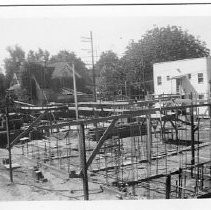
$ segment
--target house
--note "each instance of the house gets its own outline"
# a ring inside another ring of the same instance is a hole
[[[54,63],[48,66],[50,67],[54,67],[54,72],[53,70],[52,78],[60,78],[73,77],[73,73],[72,66],[71,66],[66,62],[58,62]],[[75,71],[75,73],[76,77],[81,78],[81,75],[79,74]]]
[[[192,92],[193,98],[208,100],[210,93],[211,69],[211,57],[204,57],[202,58],[187,59],[167,62],[155,63],[153,67],[154,91],[155,95],[168,94],[180,94],[185,98],[189,98]]]
[[[40,86],[39,81],[43,82],[42,81],[39,76],[40,75],[36,75],[32,74],[31,77],[32,83],[31,81],[31,86],[33,99],[33,103],[37,104],[38,105],[42,105],[51,102],[60,102],[67,103],[74,102],[74,99],[73,90],[69,88],[73,86],[73,73],[72,66],[70,65],[66,62],[56,62],[54,63],[48,64],[48,69],[46,70],[45,79],[49,83],[47,89],[41,82]],[[85,79],[87,82],[87,78],[85,74],[79,73],[75,70],[75,75],[77,82],[78,86],[81,87],[82,91],[86,88],[86,84]],[[88,101],[93,99],[91,98],[93,98],[91,94],[84,93],[77,91],[78,97],[78,101]]]

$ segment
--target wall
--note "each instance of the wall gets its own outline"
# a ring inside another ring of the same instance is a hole
[[[184,88],[186,92],[195,92],[198,94],[207,94],[208,88],[208,80],[209,82],[207,70],[208,71],[207,65],[208,59],[210,62],[210,58],[197,58],[193,59],[188,59],[169,62],[157,63],[153,65],[153,71],[154,87],[155,95],[162,94],[162,93],[169,94],[176,94],[176,79],[171,80],[167,81],[167,76],[174,77],[178,77],[183,76],[182,79],[182,84],[183,90]],[[204,81],[202,84],[198,84],[198,73],[203,73]],[[161,85],[157,85],[157,76],[161,76],[162,80],[162,84]],[[186,74],[191,74],[191,79],[187,78]]]
[[[210,84],[211,78],[211,58],[207,59],[207,71],[208,85],[207,90],[209,98],[211,95],[211,82]]]

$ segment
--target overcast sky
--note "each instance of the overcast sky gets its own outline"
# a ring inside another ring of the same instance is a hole
[[[52,8],[48,7],[42,8],[33,7],[27,8],[0,8],[0,65],[3,69],[3,59],[8,56],[6,49],[7,46],[13,46],[16,44],[22,47],[26,53],[31,49],[36,51],[39,47],[49,51],[51,55],[56,54],[60,50],[64,50],[74,51],[77,56],[81,57],[84,62],[90,63],[90,54],[82,49],[89,49],[91,44],[80,41],[82,36],[89,37],[89,32],[92,31],[93,35],[95,56],[99,56],[103,51],[112,50],[117,53],[119,57],[123,55],[125,48],[132,39],[136,41],[141,38],[144,33],[155,25],[161,26],[174,25],[180,26],[195,36],[199,36],[199,38],[207,43],[207,47],[211,49],[211,16],[208,16],[209,7],[179,7],[157,7],[153,6],[147,7],[141,6],[135,7],[100,7],[96,8],[90,7],[56,7]]]

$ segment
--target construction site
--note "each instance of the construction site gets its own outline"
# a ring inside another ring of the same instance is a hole
[[[28,193],[26,197],[22,197],[23,200],[44,200],[55,199],[52,194],[56,194],[56,199],[78,200],[118,199],[122,200],[155,199],[172,199],[209,198],[211,191],[211,148],[210,141],[211,129],[210,110],[211,104],[207,101],[188,99],[172,96],[166,96],[158,99],[140,101],[102,102],[79,102],[75,108],[74,104],[64,105],[54,105],[42,107],[31,106],[15,101],[12,107],[14,111],[28,120],[21,132],[11,139],[14,129],[10,129],[10,141],[5,144],[5,149],[1,149],[1,173],[7,183],[11,183],[6,188],[16,188],[20,185],[31,186],[35,192],[39,192],[39,197],[34,197]],[[8,112],[6,125],[12,126],[9,122],[13,119]],[[7,111],[11,109],[11,105],[7,106]],[[36,132],[43,137],[38,138]]]
[[[102,39],[99,43],[107,43],[98,53],[94,46],[92,31],[86,37],[80,35],[93,20],[72,18],[57,21],[42,17],[38,22],[31,20],[26,23],[22,20],[12,27],[12,21],[4,23],[6,42],[8,37],[7,28],[11,26],[12,30],[10,34],[15,35],[14,28],[24,32],[21,36],[26,44],[27,54],[20,46],[8,47],[2,64],[4,71],[0,71],[0,201],[93,200],[142,200],[171,199],[194,199],[211,198],[211,62],[210,51],[202,41],[176,26],[159,27],[155,25],[157,16],[154,20],[152,29],[145,31],[136,31],[141,22],[148,22],[146,17],[133,25],[138,18],[130,19],[120,19],[113,25],[115,21],[106,14],[105,19],[95,18],[100,31],[96,32]],[[121,54],[117,54],[114,49],[124,41],[124,34],[130,37]],[[134,41],[132,35],[128,34],[130,26],[134,28],[140,40]],[[37,50],[31,49],[29,43],[43,47]],[[123,24],[121,33],[115,34],[121,24]],[[23,43],[14,37],[11,42]],[[38,31],[36,27],[46,23]],[[52,54],[47,49],[47,40]],[[86,54],[77,54],[84,49]],[[85,46],[78,44],[85,41]],[[40,44],[34,41],[41,39]],[[18,27],[23,23],[24,28]],[[82,32],[76,32],[80,28]],[[48,37],[42,37],[48,33]]]

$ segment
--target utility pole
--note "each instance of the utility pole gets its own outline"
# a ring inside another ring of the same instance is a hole
[[[76,119],[77,121],[79,117],[78,112],[78,107],[77,92],[76,82],[75,73],[75,68],[74,64],[72,64],[73,78],[74,93],[74,96],[75,108]]]
[[[92,72],[93,88],[93,99],[96,103],[97,98],[96,91],[96,77],[95,72],[94,57],[94,51],[93,42],[93,38],[92,31],[90,31],[90,37],[80,37],[83,39],[82,42],[87,42],[91,44],[91,50],[90,52],[90,49],[83,49],[81,50],[85,50],[89,52],[89,53],[91,52],[92,66]]]
[[[10,104],[9,97],[9,93],[7,93],[6,96],[6,106],[5,110],[6,114],[6,124],[7,140],[8,147],[9,159],[9,167],[10,179],[11,183],[13,183],[13,179],[12,164],[12,158],[11,151],[10,136],[9,121],[9,102]]]
[[[86,153],[85,136],[84,125],[82,124],[80,124],[79,129],[79,144],[80,160],[80,164],[82,169],[81,178],[82,176],[83,186],[84,196],[84,200],[89,200],[88,180],[87,172],[86,159]],[[78,110],[77,91],[76,84],[75,73],[75,69],[74,64],[72,64],[73,78],[74,92],[75,110],[76,116],[76,120],[78,120],[79,119]]]
[[[92,61],[92,69],[93,83],[93,91],[94,101],[98,100],[97,99],[96,94],[96,86],[95,73],[94,58],[93,42],[93,40],[92,31],[90,31],[91,46]]]

